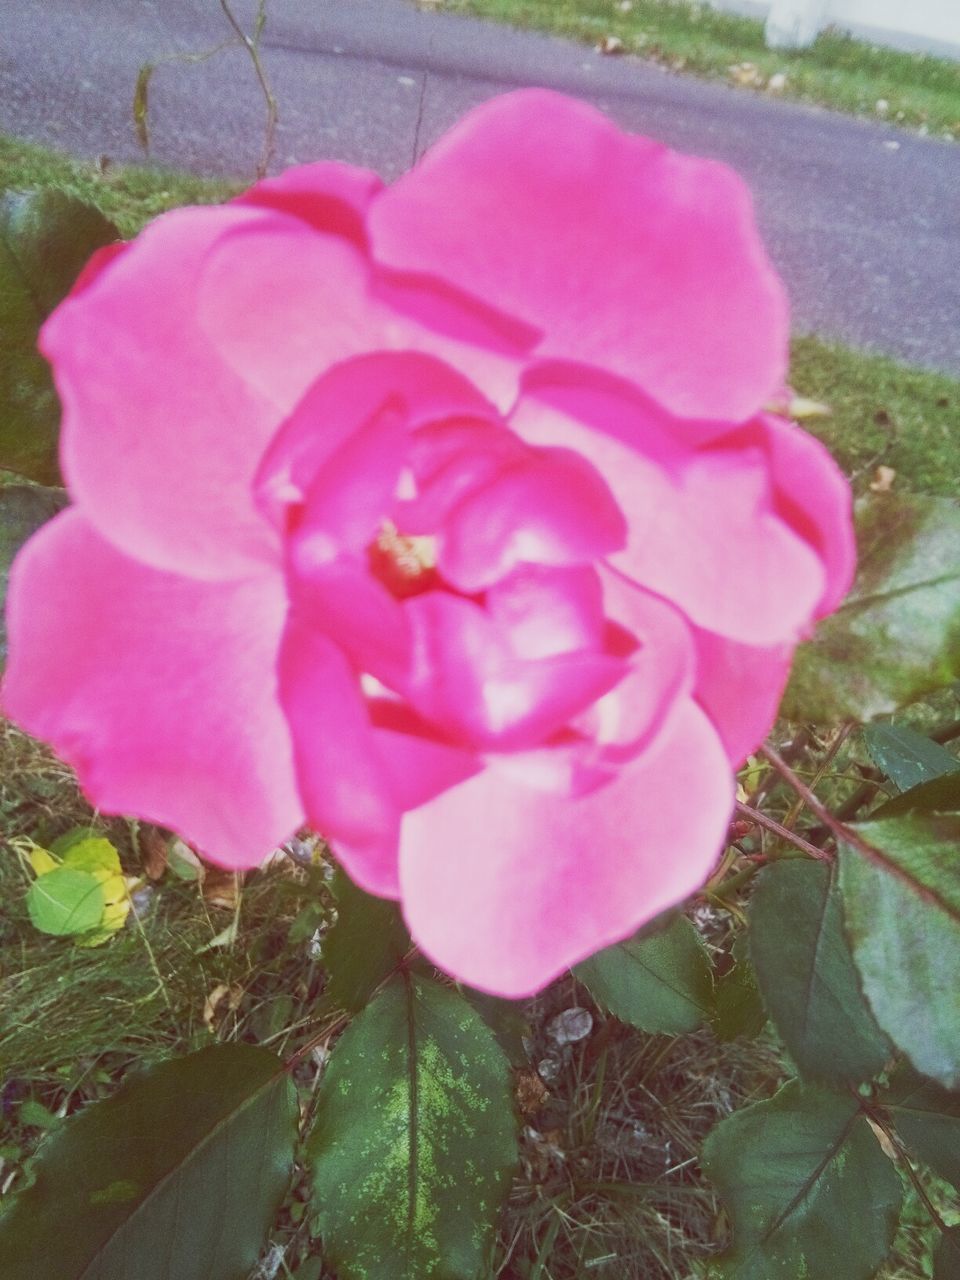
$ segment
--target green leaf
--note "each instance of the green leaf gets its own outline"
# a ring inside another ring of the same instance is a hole
[[[960,761],[938,743],[908,728],[889,724],[877,724],[864,727],[863,735],[866,746],[876,765],[900,792],[960,769]]]
[[[721,1041],[730,1041],[741,1036],[751,1039],[760,1033],[767,1020],[767,1014],[760,995],[754,968],[749,955],[747,934],[741,933],[735,940],[731,953],[733,964],[717,981],[712,1018],[713,1031]]]
[[[44,933],[56,936],[69,936],[97,928],[102,920],[105,907],[104,886],[98,877],[87,871],[61,866],[35,879],[27,894],[27,908],[34,927]]]
[[[529,1037],[531,1030],[527,1015],[525,1002],[499,997],[461,985],[460,992],[481,1017],[493,1033],[507,1057],[514,1066],[524,1065],[527,1061],[527,1054],[523,1043],[525,1037]]]
[[[889,1089],[880,1100],[889,1113],[900,1136],[913,1151],[941,1177],[960,1190],[960,1094],[946,1090],[904,1066],[897,1071],[891,1080]]]
[[[854,829],[876,852],[874,861],[849,844],[840,845],[840,881],[847,932],[865,993],[879,1025],[907,1055],[918,1070],[950,1088],[960,1085],[960,872],[957,847],[960,842],[960,775],[952,774],[915,788],[887,803]]]
[[[725,1256],[724,1275],[739,1280],[801,1280],[870,1280],[891,1248],[898,1221],[902,1197],[901,1181],[861,1113],[855,1098],[790,1080],[773,1098],[736,1112],[713,1129],[704,1146],[702,1162],[706,1174],[716,1184],[733,1223],[733,1244]]]
[[[813,639],[799,648],[780,713],[795,720],[833,722],[846,718],[864,720],[893,711],[927,693],[950,684],[960,673],[960,505],[951,500],[912,494],[876,494],[859,502],[856,509],[859,564],[855,585],[840,610],[819,624]]]
[[[62,1123],[62,1119],[39,1102],[31,1098],[23,1102],[18,1111],[18,1120],[21,1125],[41,1128],[47,1130],[57,1129]]]
[[[960,1280],[960,1225],[954,1225],[941,1234],[941,1241],[934,1258],[933,1280]]]
[[[24,485],[11,485],[0,489],[0,663],[6,659],[7,637],[4,610],[11,564],[16,554],[29,537],[67,504],[64,490]]]
[[[893,1053],[864,999],[843,927],[842,908],[834,871],[826,864],[809,860],[789,859],[767,867],[758,878],[749,909],[751,953],[766,1008],[801,1074],[808,1078],[840,1084],[858,1083],[879,1073]]]
[[[35,347],[39,326],[67,293],[93,251],[119,238],[119,230],[93,206],[59,189],[50,187],[28,193],[6,192],[0,195],[0,405],[0,466],[46,484],[58,480],[56,451],[60,407],[48,368]]]
[[[337,920],[323,941],[322,959],[329,976],[325,993],[333,1004],[350,1012],[358,1012],[365,1007],[376,988],[394,971],[411,946],[411,940],[395,902],[370,895],[355,885],[342,870],[338,870],[333,880],[333,890],[337,903]]]
[[[294,1273],[293,1280],[322,1280],[323,1272],[323,1265],[321,1260],[317,1258],[309,1258],[301,1264]]]
[[[694,1031],[711,1017],[713,996],[713,981],[710,960],[699,933],[685,917],[677,916],[665,929],[606,948],[575,967],[573,972],[600,1005],[619,1019],[645,1031],[677,1035]]]
[[[0,1275],[22,1280],[241,1280],[254,1264],[290,1177],[298,1116],[295,1091],[279,1060],[264,1049],[239,1044],[218,1046],[165,1063],[123,1087],[115,1096],[86,1108],[44,1142],[36,1159],[36,1182],[19,1196],[0,1222]]]
[[[323,1234],[325,1253],[341,1280],[477,1280],[492,1247],[498,1208],[517,1157],[509,1067],[492,1034],[474,1010],[453,990],[402,972],[394,976],[346,1031],[336,1046],[320,1085],[318,1119],[307,1145],[313,1173],[315,1226]]]

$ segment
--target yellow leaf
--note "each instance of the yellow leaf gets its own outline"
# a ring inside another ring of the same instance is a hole
[[[48,851],[39,846],[35,846],[29,851],[28,858],[35,875],[39,877],[57,868],[61,863]]]
[[[100,925],[96,930],[77,937],[77,944],[86,947],[99,946],[123,927],[130,909],[129,891],[116,848],[104,837],[88,836],[67,847],[64,852],[63,864],[75,869],[85,871],[94,876],[101,883],[105,906]]]
[[[122,876],[122,871],[117,851],[110,841],[103,837],[91,836],[82,839],[70,845],[65,849],[63,859],[64,865],[96,875],[102,881],[113,876]]]
[[[801,396],[795,396],[789,402],[787,408],[788,416],[797,420],[804,420],[809,418],[831,416],[832,410],[829,405]]]

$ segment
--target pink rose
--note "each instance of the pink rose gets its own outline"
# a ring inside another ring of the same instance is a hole
[[[41,335],[64,403],[62,462],[74,505],[30,540],[11,575],[5,708],[26,729],[56,746],[97,806],[170,825],[224,866],[252,866],[309,819],[364,889],[400,900],[414,938],[440,966],[472,985],[508,995],[530,994],[575,961],[623,937],[700,886],[716,861],[730,816],[735,766],[770,729],[795,643],[848,588],[853,556],[848,487],[822,447],[792,424],[762,411],[784,384],[787,326],[785,295],[759,241],[746,187],[729,169],[623,133],[593,108],[547,92],[525,91],[492,100],[460,122],[411,172],[386,189],[374,174],[332,163],[294,168],[223,207],[182,209],[160,217],[128,246],[98,254]]]

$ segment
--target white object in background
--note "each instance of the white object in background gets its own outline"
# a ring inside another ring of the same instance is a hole
[[[765,24],[765,43],[770,48],[803,49],[813,43],[825,22],[826,0],[774,0]]]

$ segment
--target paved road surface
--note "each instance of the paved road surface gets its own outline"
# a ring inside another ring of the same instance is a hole
[[[325,157],[357,162],[392,177],[467,108],[506,88],[535,82],[591,99],[627,127],[684,149],[726,160],[744,173],[754,188],[763,232],[792,293],[795,329],[816,332],[960,376],[960,146],[673,75],[640,61],[602,57],[583,46],[442,13],[417,11],[407,0],[271,0],[264,57],[282,108],[276,165]],[[0,32],[0,129],[85,154],[140,159],[130,120],[130,100],[138,66],[173,50],[196,51],[223,39],[225,23],[216,0],[9,0]],[[198,66],[161,66],[150,90],[154,161],[209,174],[250,174],[257,160],[263,105],[243,51],[232,50]],[[237,12],[249,16],[255,0],[237,0]]]

